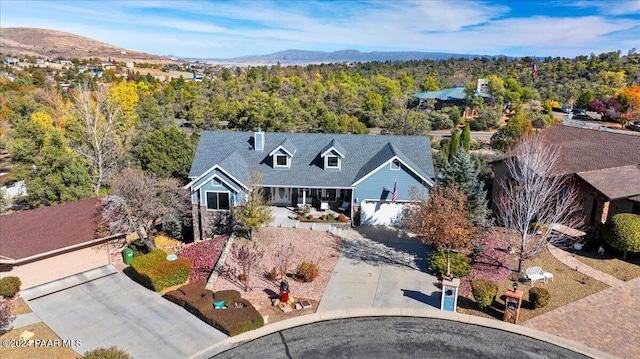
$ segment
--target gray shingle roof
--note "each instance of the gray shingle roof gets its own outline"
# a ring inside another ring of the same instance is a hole
[[[454,100],[463,100],[466,98],[465,91],[465,87],[456,87],[435,91],[431,91],[412,94],[411,96],[415,98],[422,99],[436,99],[441,101]],[[475,91],[475,96],[479,96],[481,97],[488,98],[491,96],[488,94],[483,92]]]
[[[434,173],[429,137],[423,136],[404,136],[332,134],[282,133],[264,133],[265,144],[263,152],[255,151],[252,146],[253,132],[204,131],[201,135],[189,176],[193,178],[200,176],[216,164],[245,184],[248,184],[251,172],[257,168],[262,175],[262,184],[268,186],[294,186],[347,187],[375,169],[396,155],[415,170],[422,178],[433,179]],[[286,145],[296,149],[289,169],[273,169],[269,153],[284,142]],[[340,171],[324,171],[324,164],[320,154],[331,144],[346,156],[342,160]]]

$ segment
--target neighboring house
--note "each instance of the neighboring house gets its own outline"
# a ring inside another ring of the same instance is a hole
[[[244,132],[204,131],[201,136],[189,175],[191,182],[184,187],[191,189],[193,209],[195,238],[201,238],[202,231],[210,228],[212,217],[219,211],[228,211],[232,206],[240,204],[246,191],[251,185],[252,172],[256,171],[261,174],[261,185],[269,197],[272,205],[287,206],[310,205],[320,209],[331,208],[335,210],[346,201],[348,205],[345,213],[352,218],[359,218],[362,224],[393,224],[397,219],[401,205],[410,199],[409,188],[415,186],[428,190],[433,186],[434,173],[429,138],[425,136],[378,136],[339,134],[271,133],[258,131],[254,133]],[[395,186],[397,198],[392,202]]]
[[[445,107],[454,106],[464,107],[466,103],[465,87],[455,87],[436,91],[432,91],[417,93],[410,96],[418,100],[418,104],[417,107],[419,108],[424,100],[432,99],[436,100],[435,109],[438,110]],[[480,91],[475,91],[475,97],[482,97],[485,101],[489,101],[492,97],[488,94]]]
[[[550,142],[560,147],[561,158],[559,175],[570,175],[579,187],[579,199],[582,204],[586,226],[597,228],[613,215],[619,213],[633,213],[640,214],[640,136],[613,132],[559,125],[554,125],[539,133]],[[493,190],[494,196],[500,192],[499,182],[506,174],[506,169],[503,161],[497,161],[493,163],[495,175]]]
[[[23,289],[46,283],[112,263],[112,254],[116,257],[119,243],[123,236],[101,236],[96,235],[100,218],[100,198],[91,198],[78,201],[14,213],[9,215],[0,216],[0,277],[16,276],[21,279]]]

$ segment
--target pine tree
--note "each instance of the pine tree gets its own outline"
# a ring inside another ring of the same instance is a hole
[[[455,158],[459,151],[460,145],[460,132],[455,129],[450,133],[452,134],[450,143],[449,144],[449,154],[448,152],[449,158],[449,162],[450,162]]]
[[[480,170],[479,164],[475,161],[464,151],[460,151],[442,170],[440,183],[444,186],[448,186],[451,183],[458,183],[461,189],[468,196],[467,206],[470,213],[470,220],[476,225],[482,227],[482,229],[488,229],[491,224],[487,219],[488,209],[488,202],[486,198],[486,191],[478,176]]]
[[[461,137],[462,146],[468,154],[470,152],[470,148],[471,132],[469,123],[468,122],[465,126],[463,131]]]

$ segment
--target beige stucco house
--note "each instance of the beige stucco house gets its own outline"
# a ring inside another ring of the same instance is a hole
[[[100,218],[100,198],[92,198],[0,216],[0,278],[8,276],[18,276],[22,283],[21,289],[26,289],[109,264],[118,256],[123,242],[123,235],[111,236],[97,235]]]

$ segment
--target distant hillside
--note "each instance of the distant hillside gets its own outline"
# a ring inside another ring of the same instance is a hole
[[[280,63],[284,65],[291,64],[328,63],[355,62],[390,61],[433,60],[440,60],[452,58],[464,58],[469,59],[486,57],[491,58],[495,56],[489,55],[467,54],[461,54],[434,52],[403,51],[393,52],[362,52],[355,50],[344,50],[331,52],[296,50],[288,50],[266,55],[246,56],[227,59],[208,59],[204,60],[218,63],[242,63],[271,64]],[[500,54],[495,57],[501,57]]]
[[[0,28],[0,51],[5,54],[17,55],[21,54],[42,57],[47,57],[53,59],[58,57],[83,59],[90,58],[100,58],[106,60],[110,58],[115,61],[132,61],[158,63],[173,62],[165,57],[133,51],[101,42],[85,37],[69,33],[54,30],[35,28]]]

